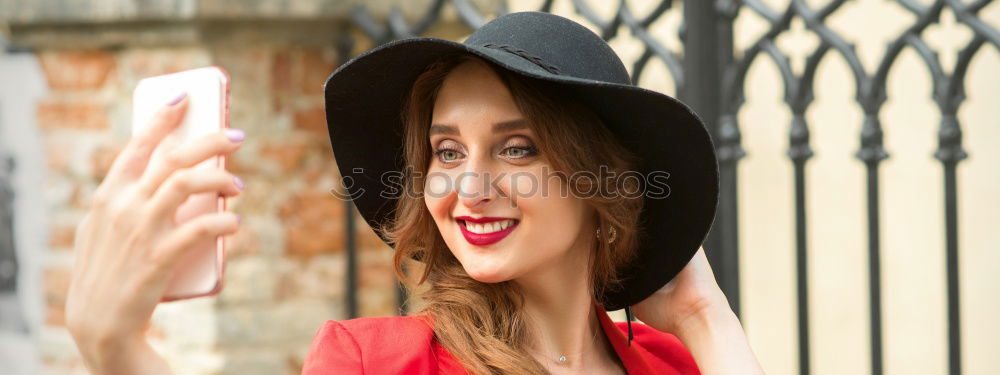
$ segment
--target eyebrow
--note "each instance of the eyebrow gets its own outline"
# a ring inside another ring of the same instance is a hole
[[[528,126],[528,121],[522,117],[518,119],[494,123],[492,126],[492,133],[500,133],[527,128]],[[455,125],[445,124],[432,124],[429,131],[429,136],[441,134],[442,135],[460,135],[460,132]]]

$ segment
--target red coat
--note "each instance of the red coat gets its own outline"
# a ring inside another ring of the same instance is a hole
[[[302,370],[302,375],[338,374],[467,374],[460,364],[434,338],[432,327],[413,316],[390,316],[384,317],[361,318],[342,321],[328,320],[316,333]],[[630,347],[627,343],[627,322],[613,322],[601,306],[594,304],[602,327],[628,374],[700,374],[693,358],[681,341],[672,334],[661,332],[638,322],[632,323],[633,337]]]

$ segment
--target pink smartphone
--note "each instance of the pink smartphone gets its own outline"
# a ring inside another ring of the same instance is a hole
[[[229,78],[227,73],[219,67],[206,67],[142,79],[138,84],[133,95],[133,107],[132,134],[138,134],[149,124],[154,114],[163,106],[182,92],[187,92],[189,103],[185,116],[177,128],[162,141],[155,151],[154,155],[208,134],[217,132],[229,126]],[[218,294],[222,289],[225,259],[225,238],[220,236],[214,240],[207,240],[197,244],[186,253],[175,268],[160,302],[165,302]],[[179,207],[175,217],[178,224],[205,213],[226,211],[226,198],[214,193],[193,194]],[[216,156],[197,165],[192,168],[226,168],[225,156]]]

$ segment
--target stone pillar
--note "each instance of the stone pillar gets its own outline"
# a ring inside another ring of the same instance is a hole
[[[131,93],[140,78],[215,64],[228,71],[232,79],[232,127],[246,130],[249,139],[231,160],[230,170],[247,182],[247,191],[229,203],[244,218],[243,228],[230,242],[224,292],[218,297],[162,304],[156,311],[149,338],[180,374],[297,374],[314,333],[326,319],[342,319],[344,290],[343,203],[327,192],[339,178],[327,137],[321,85],[342,59],[334,46],[345,35],[355,39],[353,55],[372,46],[350,23],[350,9],[361,1],[306,0],[302,1],[248,2],[233,0],[165,0],[157,2],[133,0],[72,1],[68,0],[0,0],[0,20],[11,42],[36,54],[49,89],[34,111],[47,158],[43,190],[49,236],[47,246],[29,250],[40,253],[46,314],[38,343],[44,373],[86,373],[64,325],[63,305],[69,279],[75,226],[86,211],[93,193],[130,135]],[[391,268],[391,249],[380,242],[358,216],[360,313],[365,316],[396,314],[394,277]],[[457,23],[453,11],[447,11],[444,29],[435,29],[436,36],[458,39],[469,31]],[[399,2],[408,18],[415,19],[430,1]],[[378,1],[365,5],[382,19],[393,1]]]

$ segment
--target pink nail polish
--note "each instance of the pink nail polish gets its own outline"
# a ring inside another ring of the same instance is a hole
[[[234,183],[240,190],[244,190],[245,189],[245,185],[243,181],[237,176],[235,176],[233,177]]]
[[[226,136],[233,142],[239,142],[245,139],[245,134],[242,130],[236,129],[226,129],[225,132]]]
[[[187,93],[186,92],[182,92],[168,103],[168,106],[172,106],[177,104],[183,100],[187,95]]]

